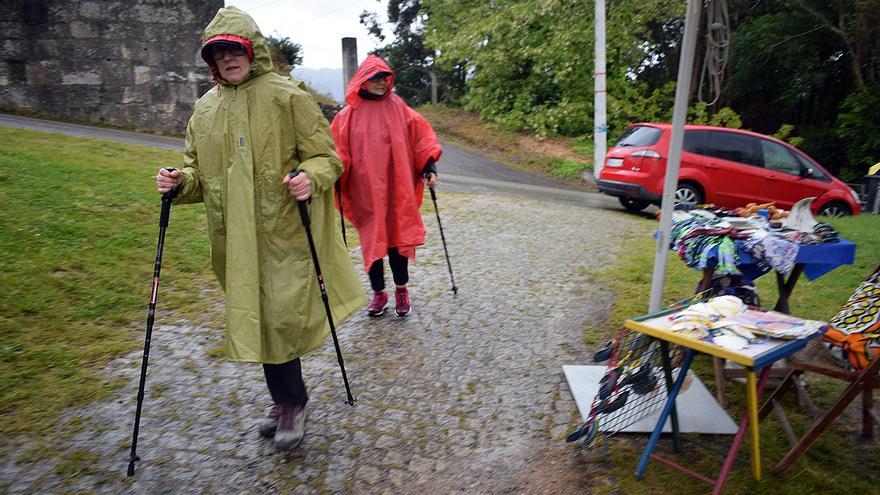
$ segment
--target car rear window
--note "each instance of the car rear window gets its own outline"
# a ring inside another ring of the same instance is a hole
[[[650,146],[656,144],[663,132],[662,130],[654,127],[644,126],[636,126],[628,129],[615,144],[615,147],[633,147]]]

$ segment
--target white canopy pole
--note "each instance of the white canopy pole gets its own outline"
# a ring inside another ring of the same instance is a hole
[[[649,307],[649,313],[661,309],[662,303],[674,203],[674,194],[677,187],[684,132],[684,125],[686,120],[695,53],[697,29],[702,6],[702,0],[688,0],[683,39],[677,78],[672,125],[661,206],[660,227],[656,248]]]
[[[597,180],[604,164],[607,147],[606,74],[606,42],[605,21],[606,15],[605,0],[595,0],[594,17],[595,36],[594,41],[595,64],[594,73],[594,159],[593,166],[594,176]]]

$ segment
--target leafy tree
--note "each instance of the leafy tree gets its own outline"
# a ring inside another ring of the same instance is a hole
[[[846,154],[851,166],[851,174],[852,179],[859,178],[865,174],[865,169],[869,166],[880,161],[880,105],[880,84],[876,84],[847,97],[841,106],[841,113],[838,118],[839,123],[836,134],[846,143]]]
[[[591,132],[593,104],[593,7],[590,3],[573,0],[498,0],[491,2],[475,0],[422,0],[431,14],[426,23],[426,41],[439,52],[438,64],[464,64],[469,75],[465,107],[508,127],[530,129],[542,134],[576,135]],[[655,105],[672,95],[660,76],[644,81],[638,79],[638,72],[660,74],[668,70],[670,42],[655,40],[656,33],[674,29],[683,13],[684,3],[671,0],[644,0],[639,2],[623,1],[609,4],[606,25],[608,73],[607,77],[609,122],[613,127],[622,128],[625,119],[650,120],[672,111],[670,106],[661,110]]]
[[[375,53],[385,59],[396,72],[395,89],[401,97],[415,105],[431,101],[431,79],[428,71],[434,71],[438,81],[438,99],[445,102],[455,104],[464,91],[465,72],[458,66],[441,67],[435,65],[435,52],[424,44],[423,38],[424,22],[428,14],[419,0],[389,0],[387,10],[388,22],[393,25],[394,41],[377,49]],[[367,27],[368,33],[380,42],[385,40],[378,16],[375,12],[364,11],[360,16],[360,22]]]
[[[268,44],[273,64],[273,70],[282,75],[289,75],[293,68],[302,63],[302,46],[291,41],[289,37],[274,36],[270,35],[264,38]]]

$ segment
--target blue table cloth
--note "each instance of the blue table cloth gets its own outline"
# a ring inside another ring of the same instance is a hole
[[[820,244],[806,244],[800,245],[795,262],[804,265],[803,272],[810,281],[814,280],[839,267],[846,264],[853,264],[855,260],[856,245],[850,241],[839,237],[838,241]],[[760,267],[757,263],[742,246],[742,242],[736,242],[739,259],[737,266],[744,275],[753,280],[767,273],[769,269]]]

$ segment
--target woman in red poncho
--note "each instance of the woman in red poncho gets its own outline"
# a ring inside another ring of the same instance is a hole
[[[367,309],[369,315],[378,316],[383,313],[388,300],[385,290],[383,259],[387,254],[395,283],[395,310],[398,316],[406,316],[411,309],[407,288],[408,278],[408,260],[415,258],[416,247],[425,243],[425,228],[419,212],[425,186],[434,187],[437,183],[436,163],[442,152],[434,132],[423,116],[406,105],[400,97],[391,91],[395,77],[391,68],[378,56],[370,55],[359,67],[349,83],[346,95],[347,106],[336,115],[331,128],[337,152],[346,167],[340,179],[342,212],[356,228],[360,238],[365,269],[369,276],[374,296]]]

